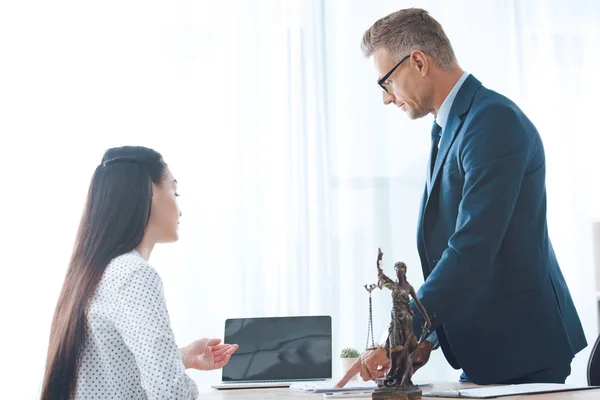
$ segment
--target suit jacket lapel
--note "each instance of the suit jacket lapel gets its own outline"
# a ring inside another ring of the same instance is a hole
[[[425,186],[423,195],[421,201],[420,205],[418,222],[417,227],[417,247],[419,255],[422,261],[421,264],[425,278],[429,273],[429,269],[428,262],[422,262],[428,258],[426,253],[424,240],[423,223],[423,218],[425,209],[425,205],[428,198],[427,186]]]
[[[433,188],[434,188],[439,174],[449,150],[457,135],[462,125],[464,117],[470,108],[476,91],[481,87],[481,83],[474,77],[471,74],[465,81],[458,92],[450,111],[448,121],[443,132],[438,153],[431,178],[431,188],[429,191],[426,184],[420,208],[417,231],[417,241],[418,247],[422,260],[428,258],[425,242],[424,221],[425,223],[425,213]],[[423,264],[423,270],[426,276],[428,275]]]
[[[429,196],[439,173],[443,165],[448,152],[462,124],[462,116],[450,113],[446,126],[443,131],[439,146],[438,152],[431,177],[431,182],[429,185],[429,189],[428,196]]]
[[[436,159],[433,172],[431,178],[431,182],[430,189],[427,195],[430,197],[431,191],[435,185],[437,178],[444,163],[448,152],[459,130],[462,125],[463,119],[470,107],[475,93],[482,84],[474,77],[470,74],[458,92],[451,108],[446,126],[443,130],[438,153]]]

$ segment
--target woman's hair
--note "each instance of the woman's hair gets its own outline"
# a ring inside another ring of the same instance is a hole
[[[75,390],[81,355],[85,339],[87,307],[107,266],[113,258],[135,249],[141,242],[151,214],[152,194],[152,183],[160,184],[166,175],[166,166],[160,154],[150,148],[127,146],[107,150],[92,177],[85,206],[76,238],[71,259],[57,305],[52,323],[41,400],[65,400],[71,398]]]

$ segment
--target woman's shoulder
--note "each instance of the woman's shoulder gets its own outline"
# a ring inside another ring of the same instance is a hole
[[[112,287],[121,287],[125,285],[130,284],[133,280],[138,281],[143,281],[148,283],[161,284],[161,280],[156,271],[151,265],[134,250],[116,257],[110,262],[106,269],[102,280],[105,285]]]

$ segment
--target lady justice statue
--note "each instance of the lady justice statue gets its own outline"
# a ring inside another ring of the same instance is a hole
[[[377,287],[391,289],[392,301],[391,322],[389,328],[388,340],[385,346],[390,360],[390,367],[384,378],[377,379],[378,388],[372,395],[372,399],[412,399],[421,398],[421,390],[414,385],[411,380],[413,372],[412,362],[419,343],[426,338],[431,327],[431,323],[428,314],[418,298],[413,288],[406,279],[407,265],[402,262],[396,262],[395,267],[397,282],[385,275],[381,267],[383,252],[378,248],[377,266],[378,276]],[[421,338],[417,339],[413,331],[413,312],[409,304],[411,296],[414,301],[415,305],[423,317],[424,321]]]

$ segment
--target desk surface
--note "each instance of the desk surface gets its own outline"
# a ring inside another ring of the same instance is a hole
[[[296,400],[305,399],[319,400],[324,399],[323,394],[306,393],[291,391],[287,388],[275,388],[271,389],[240,389],[218,390],[207,389],[201,392],[200,398],[205,399],[223,400],[232,399],[292,399]],[[577,391],[561,392],[524,396],[515,396],[498,398],[501,400],[519,399],[544,400],[585,400],[600,399],[600,389],[590,389]],[[477,385],[456,383],[440,383],[434,385],[434,389],[429,388],[425,388],[424,391],[454,389],[476,387]],[[371,399],[370,395],[361,398],[366,399]]]

